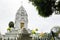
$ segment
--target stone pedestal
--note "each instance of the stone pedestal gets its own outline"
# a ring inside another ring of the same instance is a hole
[[[32,40],[32,37],[29,36],[29,34],[21,34],[19,38],[17,39],[20,40]]]
[[[32,40],[32,37],[30,37],[30,33],[28,33],[28,31],[24,28],[19,36],[18,40]]]

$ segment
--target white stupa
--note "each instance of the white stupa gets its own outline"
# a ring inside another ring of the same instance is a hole
[[[22,5],[18,10],[16,15],[15,22],[15,29],[16,29],[19,30],[17,29],[27,28],[28,22],[28,16],[26,12],[26,11]]]
[[[26,39],[26,40],[31,39],[29,36],[31,34],[30,30],[27,29],[28,23],[28,15],[27,15],[26,11],[22,5],[18,10],[16,14],[15,21],[14,28],[10,28],[12,29],[6,33],[3,37],[2,40],[21,40],[19,39],[23,40]],[[26,37],[29,39],[27,39],[23,37],[23,34],[24,35],[29,35],[24,37]],[[22,39],[20,38],[22,38],[24,39]],[[21,35],[22,35],[22,36],[21,36]]]

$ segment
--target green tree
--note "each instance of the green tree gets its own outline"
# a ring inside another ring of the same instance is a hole
[[[36,31],[34,30],[32,30],[32,34],[36,34]]]
[[[41,15],[42,17],[49,17],[50,15],[52,15],[53,12],[52,7],[56,10],[56,8],[57,6],[55,5],[56,0],[28,0],[33,3],[32,3],[36,8],[38,10],[38,14]],[[58,4],[59,5],[58,8],[60,8],[60,2]],[[60,10],[60,9],[59,9]]]
[[[52,40],[54,40],[53,36],[51,39]]]
[[[58,35],[60,32],[60,27],[59,26],[55,26],[57,27],[53,27],[51,30],[51,33],[53,37],[54,38],[55,37],[59,38]],[[54,40],[55,40],[56,39],[54,39]]]
[[[8,31],[12,31],[11,30],[10,26],[9,28],[7,28]]]
[[[60,13],[60,0],[58,3],[58,9]]]
[[[15,22],[11,21],[9,23],[9,28],[14,28],[14,23]]]

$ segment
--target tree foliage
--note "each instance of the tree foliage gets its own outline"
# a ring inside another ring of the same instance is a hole
[[[9,31],[12,29],[10,27],[6,29]]]
[[[56,0],[30,0],[28,1],[32,2],[33,5],[36,6],[37,11],[38,9],[38,14],[44,17],[50,17],[48,16],[52,15],[53,12],[52,7],[54,8],[55,6],[56,8],[55,4]],[[58,5],[59,5],[58,7],[60,8],[60,7],[60,1]],[[59,9],[59,10],[60,10],[60,9]]]
[[[9,23],[9,28],[14,28],[14,23],[15,22],[11,21]]]
[[[60,27],[59,26],[55,26],[57,27],[53,27],[51,30],[51,33],[53,37],[55,37],[59,38],[58,35],[60,32]]]
[[[60,0],[58,3],[58,9],[60,13]]]
[[[36,34],[36,31],[34,30],[32,30],[32,34]]]
[[[53,36],[51,39],[52,40],[54,40]]]

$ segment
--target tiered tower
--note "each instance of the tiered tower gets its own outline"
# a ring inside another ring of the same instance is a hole
[[[16,29],[19,30],[17,29],[27,28],[28,22],[28,16],[26,12],[26,11],[22,5],[18,10],[16,15],[15,22],[15,29]]]

